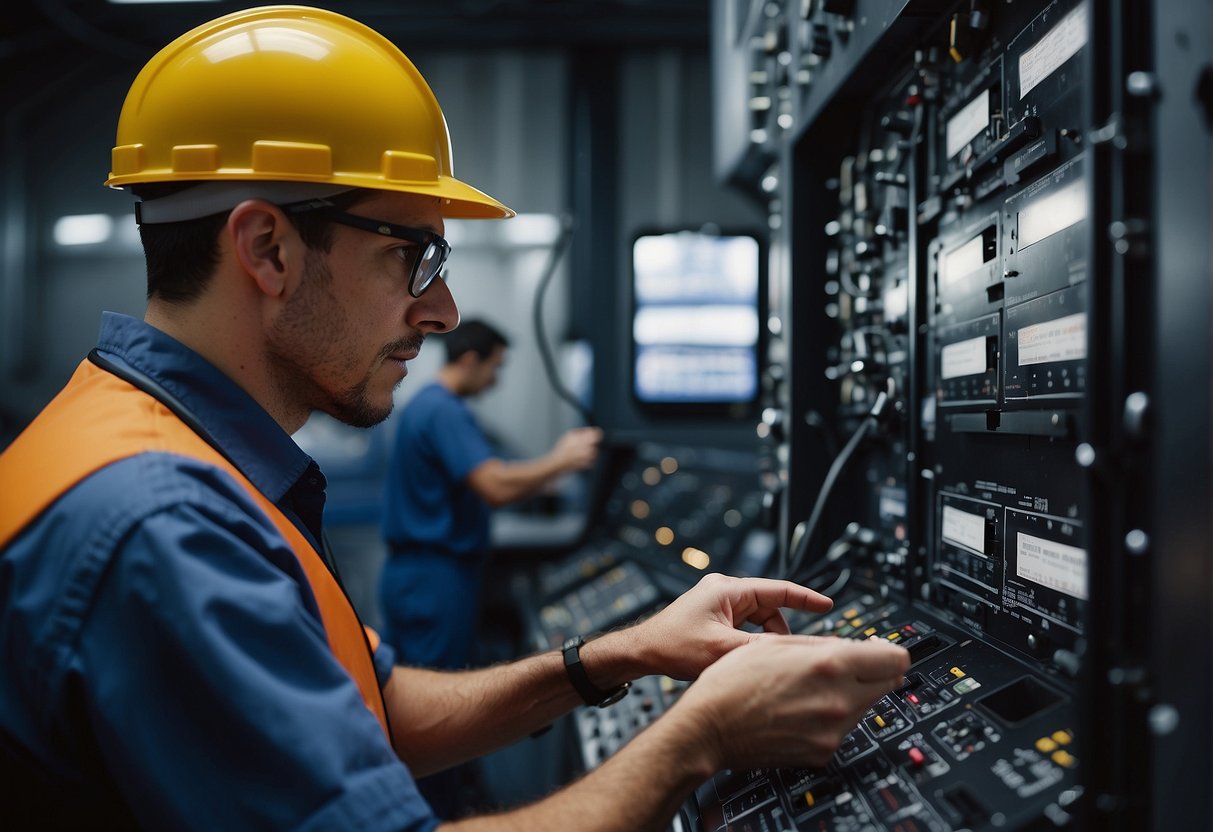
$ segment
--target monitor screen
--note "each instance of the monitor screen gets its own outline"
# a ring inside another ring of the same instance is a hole
[[[642,405],[681,407],[700,405],[749,405],[757,400],[759,382],[761,249],[758,237],[748,233],[717,233],[685,230],[642,234],[632,242],[633,300],[632,337],[633,349],[633,394]]]

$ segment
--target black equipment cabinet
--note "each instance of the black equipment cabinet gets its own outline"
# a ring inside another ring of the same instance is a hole
[[[1209,5],[1170,0],[915,1],[716,0],[713,4],[717,176],[768,210],[770,343],[762,388],[769,500],[780,509],[774,570],[819,587],[845,566],[851,579],[832,586],[885,607],[879,635],[916,621],[1006,686],[1004,697],[964,690],[953,717],[888,703],[906,719],[891,732],[866,718],[827,772],[729,772],[701,789],[696,804],[704,829],[1204,829],[1210,827],[1213,588],[1209,428],[1213,374],[1210,129],[1213,124],[1213,25]],[[967,719],[988,721],[1000,739],[958,760],[946,745]],[[862,431],[817,523],[806,523],[847,440]],[[801,622],[802,630],[856,636],[868,629],[835,619]],[[1022,764],[1042,777],[1025,788],[1007,768]],[[1043,722],[1063,724],[1067,742],[1060,755]],[[930,658],[911,669],[930,680]],[[949,764],[930,776],[933,754]]]

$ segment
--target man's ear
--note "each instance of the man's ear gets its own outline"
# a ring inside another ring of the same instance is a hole
[[[481,359],[475,350],[468,350],[458,357],[455,363],[466,372],[474,371],[481,364]]]
[[[278,207],[267,201],[254,199],[241,202],[230,212],[226,227],[229,233],[235,257],[261,293],[271,297],[279,297],[289,288],[290,278],[294,269],[301,268],[302,260],[297,263],[293,259],[303,257],[303,244],[293,226]]]

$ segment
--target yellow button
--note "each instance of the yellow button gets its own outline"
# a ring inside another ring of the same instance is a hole
[[[851,626],[855,628],[861,627],[864,623],[862,618],[856,618],[851,621]]]
[[[881,715],[877,715],[874,719],[874,721],[877,725],[877,726],[882,728],[886,726],[886,722]]]
[[[959,679],[965,677],[965,672],[958,668],[954,666],[949,671],[954,677]]]
[[[812,808],[815,804],[815,799],[811,791],[806,791],[805,795],[805,799],[808,806]]]
[[[1073,756],[1063,749],[1057,749],[1052,755],[1053,761],[1059,765],[1067,768],[1071,768],[1076,764],[1076,760]]]
[[[870,627],[865,630],[863,634],[869,637],[875,634],[877,631],[875,627]]]
[[[1046,737],[1042,737],[1036,741],[1035,746],[1038,751],[1047,754],[1056,750],[1057,746],[1053,739]]]
[[[902,635],[898,632],[895,631],[888,634],[886,638],[891,641],[895,641],[900,640],[901,636]]]
[[[859,614],[859,610],[856,608],[850,608],[843,613],[843,617],[847,619],[853,618]]]
[[[1067,745],[1071,743],[1073,738],[1072,734],[1068,731],[1064,730],[1058,730],[1052,734],[1052,739],[1057,743],[1061,745]]]

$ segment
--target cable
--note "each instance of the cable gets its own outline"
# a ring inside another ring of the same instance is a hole
[[[821,594],[826,596],[832,598],[841,592],[845,587],[851,578],[852,572],[849,567],[843,567],[836,578],[829,586],[815,590]]]
[[[871,298],[875,297],[871,290],[865,291],[859,288],[858,284],[854,283],[854,278],[848,268],[844,267],[839,270],[840,285],[847,293],[853,297],[858,298]]]
[[[828,574],[828,568],[832,566],[839,560],[851,552],[855,548],[848,533],[835,541],[827,550],[826,555],[802,576],[797,576],[797,582],[806,587],[813,588],[810,583],[823,575]],[[825,588],[815,590],[823,594],[831,596],[840,590],[850,578],[851,570],[847,567],[842,567],[832,582]]]
[[[873,426],[874,420],[866,416],[832,464],[820,490],[804,530],[790,559],[788,577],[796,574],[799,570],[806,554],[825,505],[840,474],[856,448]]]
[[[877,424],[888,400],[887,394],[881,392],[866,416],[832,464],[825,478],[803,532],[791,557],[786,578],[790,579],[800,570],[824,508],[841,472],[860,443]]]
[[[571,242],[572,236],[572,219],[567,217],[562,218],[560,234],[552,245],[551,252],[545,271],[541,278],[536,290],[533,306],[533,325],[540,354],[548,380],[556,394],[578,412],[586,425],[592,426],[596,424],[593,415],[562,382],[557,371],[551,349],[546,338],[543,320],[543,298],[556,270],[559,261]]]

